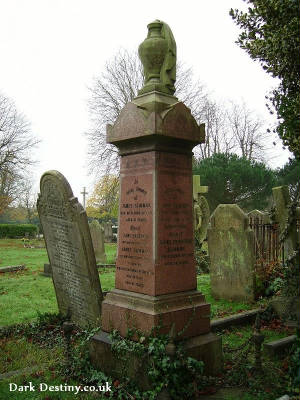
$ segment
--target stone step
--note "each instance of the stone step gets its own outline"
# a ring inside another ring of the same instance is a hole
[[[267,343],[264,344],[264,351],[271,356],[279,356],[283,355],[286,350],[290,349],[295,342],[297,338],[296,335],[292,335],[287,337]]]
[[[18,376],[28,374],[34,373],[34,372],[42,369],[45,368],[45,365],[37,365],[30,367],[26,367],[22,369],[11,371],[1,374],[0,375],[0,381],[3,380],[10,378],[14,376]]]
[[[14,272],[18,271],[23,270],[25,269],[25,265],[19,265],[15,266],[8,266],[0,267],[0,273],[13,272]]]
[[[256,317],[257,313],[263,311],[260,309],[254,309],[252,310],[247,311],[237,314],[231,315],[227,317],[217,319],[213,319],[211,322],[211,330],[214,331],[220,330],[228,328],[232,326],[246,325],[254,322]]]

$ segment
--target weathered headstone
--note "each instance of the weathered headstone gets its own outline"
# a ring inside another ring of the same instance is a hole
[[[44,234],[48,256],[52,269],[52,276],[56,294],[59,310],[63,314],[69,316],[74,323],[81,326],[90,325],[98,326],[100,320],[102,295],[93,247],[85,211],[73,194],[70,185],[62,174],[57,171],[48,171],[41,176],[40,191],[37,206]]]
[[[104,222],[102,225],[104,229],[104,239],[106,243],[111,243],[113,240],[113,236],[112,223],[110,222]]]
[[[188,345],[189,352],[204,360],[207,370],[216,372],[221,365],[221,341],[210,332],[210,305],[206,303],[204,295],[197,290],[193,227],[192,168],[192,148],[204,140],[204,125],[199,127],[188,108],[173,95],[176,69],[176,45],[170,28],[162,21],[155,21],[148,25],[149,35],[140,48],[140,52],[145,71],[145,85],[134,100],[124,107],[114,125],[107,128],[107,141],[118,147],[121,158],[120,179],[120,210],[118,232],[118,254],[116,262],[116,278],[115,289],[108,293],[102,305],[102,333],[91,340],[91,359],[97,367],[107,369],[107,364],[102,355],[108,356],[108,333],[116,328],[125,337],[129,328],[136,328],[148,336],[155,326],[162,333],[169,333],[174,326],[174,340],[191,339]],[[138,340],[137,334],[132,340]]]
[[[44,266],[44,271],[40,274],[46,277],[52,277],[52,271],[51,264],[47,263],[45,263]]]
[[[102,264],[106,263],[106,258],[104,242],[104,230],[97,220],[93,220],[89,225],[91,236],[95,254],[97,264],[98,263],[102,263]]]
[[[255,264],[254,245],[254,233],[249,227],[249,220],[246,214],[235,204],[220,204],[211,216],[211,225],[208,231],[208,247],[210,258],[210,271],[212,295],[217,299],[223,299],[239,301],[253,301],[255,293],[255,281],[254,268]]]

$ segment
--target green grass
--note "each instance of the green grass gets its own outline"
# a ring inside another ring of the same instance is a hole
[[[253,328],[250,326],[246,326],[244,327],[233,327],[229,329],[224,330],[222,336],[222,343],[225,348],[228,346],[231,348],[235,348],[238,347],[250,337],[253,332]],[[284,328],[276,330],[271,329],[267,327],[261,330],[261,332],[264,336],[264,343],[268,343],[285,337],[294,333],[293,329],[288,329],[290,330]]]
[[[220,299],[222,300],[216,300],[211,296],[210,278],[209,274],[204,274],[197,277],[197,286],[198,290],[202,292],[205,296],[207,302],[211,304],[211,318],[220,318],[229,315],[241,312],[252,309],[257,307],[256,303],[233,302],[226,300]]]
[[[26,264],[26,270],[13,273],[0,274],[0,325],[4,326],[36,320],[39,313],[57,312],[57,304],[52,279],[39,275],[43,270],[43,264],[49,260],[45,249],[34,249],[24,248],[21,241],[2,239],[0,243],[0,266]],[[9,392],[9,383],[14,382],[20,385],[31,382],[38,388],[40,382],[45,382],[49,385],[59,385],[65,383],[57,371],[57,365],[63,357],[62,343],[48,347],[33,343],[30,339],[20,336],[0,339],[0,373],[22,369],[26,367],[36,366],[37,370],[33,372],[25,372],[21,375],[16,376],[0,381],[0,399],[24,399],[28,400],[41,399],[72,399],[76,396],[71,392],[24,392]],[[207,302],[211,303],[211,313],[213,319],[257,307],[257,304],[238,303],[222,300],[215,300],[211,295],[209,274],[197,276],[198,289],[205,295]],[[234,353],[226,353],[226,349],[238,347],[249,338],[252,332],[252,327],[235,327],[222,332],[225,365],[230,365],[231,358]],[[107,268],[99,269],[102,291],[109,291],[114,287],[115,269]],[[265,343],[291,334],[291,332],[265,328],[262,332],[265,336]],[[106,244],[107,262],[111,264],[115,257],[116,244]],[[242,400],[269,399],[263,396],[246,393],[238,397]],[[282,361],[279,360],[270,365],[269,369],[276,372],[278,368],[282,368]],[[91,399],[95,397],[91,394],[79,394],[75,399]],[[227,400],[232,400],[237,398],[228,395]],[[69,385],[78,384],[78,382],[68,382]],[[253,365],[254,360],[252,352],[251,362]],[[268,377],[267,382],[273,382]]]
[[[36,318],[38,313],[57,312],[57,304],[52,279],[39,275],[43,270],[44,263],[50,262],[48,260],[46,249],[24,248],[21,240],[11,239],[0,239],[0,266],[26,264],[26,270],[12,273],[0,274],[0,326],[5,326],[17,323],[30,321]],[[204,294],[207,302],[211,304],[211,317],[216,318],[250,309],[256,307],[256,305],[239,302],[240,303],[223,300],[215,300],[211,295],[209,274],[197,276],[198,290]],[[99,270],[101,286],[103,291],[108,291],[115,287],[115,269],[109,268],[102,268]],[[105,244],[108,264],[113,263],[116,253],[116,243]]]
[[[52,279],[39,275],[43,270],[44,263],[49,263],[46,249],[24,248],[21,240],[11,239],[0,239],[0,266],[25,264],[26,270],[10,273],[4,273],[0,274],[0,326],[5,326],[30,321],[37,318],[38,313],[58,312],[57,303]],[[103,292],[110,290],[114,287],[114,269],[100,269],[100,279]],[[116,251],[116,244],[106,244],[111,261]]]
[[[24,248],[21,239],[0,239],[0,267],[4,266],[25,264],[27,268],[31,269],[33,271],[39,270],[43,270],[43,265],[48,262],[48,258],[47,253],[45,249],[31,248]]]
[[[62,355],[62,349],[58,347],[52,348],[41,347],[37,345],[32,343],[24,337],[13,339],[4,339],[0,340],[0,374],[25,368],[29,366],[41,365],[43,363],[47,360],[47,364],[48,366],[57,361]]]
[[[116,243],[105,243],[105,251],[107,260],[107,264],[115,264],[116,252],[116,247],[117,247]]]

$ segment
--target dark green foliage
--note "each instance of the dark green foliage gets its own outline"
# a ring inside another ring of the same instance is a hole
[[[26,224],[0,224],[0,238],[15,238],[22,237],[26,236],[26,234],[31,237],[33,237],[37,232],[37,227],[36,225]]]
[[[193,174],[201,176],[201,184],[210,186],[207,196],[211,212],[216,208],[218,204],[237,204],[246,211],[250,211],[253,209],[258,209],[262,210],[268,205],[268,199],[272,193],[272,189],[276,181],[274,172],[262,163],[251,161],[233,154],[216,153],[211,157],[194,163]]]
[[[246,0],[249,5],[248,12],[243,12],[231,9],[230,14],[242,31],[237,41],[240,47],[247,51],[251,58],[260,62],[264,70],[280,80],[279,86],[273,90],[271,94],[268,98],[277,114],[278,124],[276,129],[279,136],[294,154],[298,159],[300,154],[299,137],[299,121],[300,65],[299,30],[299,0]]]
[[[295,159],[289,159],[289,161],[280,169],[276,172],[278,182],[277,186],[288,185],[290,193],[292,200],[296,200],[296,199],[299,195],[300,173],[300,160],[298,160],[294,158]]]
[[[291,379],[291,387],[293,391],[299,394],[300,378],[300,333],[298,329],[297,334],[297,338],[296,342],[293,347],[291,361],[289,369],[289,371]]]
[[[135,342],[129,339],[121,337],[116,330],[111,335],[113,346],[113,350],[120,360],[122,360],[128,363],[128,354],[135,354],[140,360],[141,364],[141,368],[146,368],[149,379],[151,385],[151,389],[144,393],[142,398],[156,400],[158,393],[167,391],[172,399],[194,399],[197,391],[202,386],[203,362],[187,356],[184,351],[182,343],[177,343],[174,347],[174,352],[170,353],[167,348],[170,343],[170,335],[165,335],[157,334],[154,329],[152,334],[147,338],[142,335],[142,333],[135,330],[128,331],[128,338],[135,334],[139,336],[139,342]]]

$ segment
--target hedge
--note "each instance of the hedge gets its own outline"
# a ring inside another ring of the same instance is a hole
[[[37,233],[37,227],[36,225],[28,224],[0,224],[0,238],[12,238],[25,237],[26,235],[32,237],[36,235]]]

